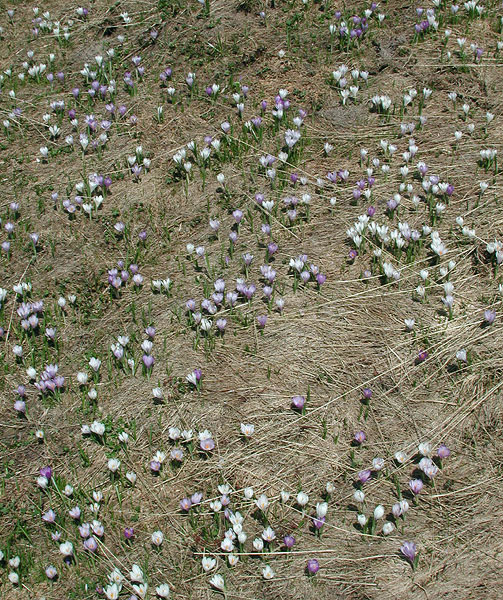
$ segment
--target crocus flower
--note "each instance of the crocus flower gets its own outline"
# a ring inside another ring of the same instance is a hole
[[[451,453],[450,449],[445,445],[441,444],[438,449],[437,452],[437,456],[442,459],[445,458],[449,457]]]
[[[225,582],[223,577],[219,574],[215,574],[210,581],[210,585],[217,589],[221,591],[225,591]]]
[[[157,596],[161,598],[169,598],[170,594],[170,588],[168,584],[161,584],[155,588]]]
[[[428,354],[426,350],[421,350],[418,354],[417,361],[419,362],[423,362],[428,358]]]
[[[417,548],[415,543],[410,541],[405,541],[401,547],[400,550],[404,557],[408,559],[413,564],[417,554]]]
[[[201,501],[203,497],[203,494],[200,492],[196,492],[191,496],[190,500],[193,506],[200,504]]]
[[[91,552],[95,552],[98,548],[98,544],[96,540],[93,536],[91,536],[85,540],[83,544],[85,549]]]
[[[61,553],[66,557],[71,557],[73,554],[73,545],[70,541],[66,541],[68,542],[61,543],[59,548]]]
[[[484,320],[486,324],[491,325],[494,321],[496,317],[496,312],[492,310],[488,309],[484,311]]]
[[[371,477],[371,470],[369,469],[365,469],[367,470],[363,470],[358,473],[358,480],[363,484],[367,482]]]
[[[292,406],[294,409],[301,410],[303,409],[306,400],[304,396],[297,395],[297,396],[292,397]]]
[[[150,355],[145,354],[144,356],[143,354],[142,360],[146,368],[148,369],[152,367],[154,363],[154,357]]]
[[[208,451],[206,452],[212,451],[215,447],[215,443],[213,439],[211,438],[207,438],[200,441],[200,448],[204,451]]]
[[[262,572],[263,578],[267,580],[274,578],[275,574],[275,573],[272,568],[268,565],[267,565],[263,568]]]
[[[188,498],[183,498],[180,502],[180,506],[183,511],[189,511],[192,505],[192,503],[190,499]]]
[[[267,315],[261,315],[257,316],[257,321],[259,328],[263,329],[265,327],[267,320]]]
[[[315,559],[311,559],[307,561],[307,570],[309,574],[313,575],[317,573],[320,567],[318,561]]]
[[[439,469],[431,459],[427,457],[423,457],[419,462],[418,467],[431,479],[438,473]]]
[[[81,513],[80,507],[76,506],[69,510],[69,513],[70,517],[76,520],[80,519]]]
[[[255,503],[258,508],[263,511],[267,510],[269,503],[267,496],[265,494],[261,494],[263,495],[259,496]]]
[[[55,522],[56,517],[56,513],[51,509],[50,509],[42,515],[42,519],[47,523],[51,524]]]
[[[151,470],[153,473],[157,473],[159,472],[161,468],[161,464],[159,461],[155,460],[151,460],[149,464],[149,466]]]
[[[424,485],[421,479],[414,479],[410,481],[409,482],[409,487],[414,495],[418,495],[421,491],[422,490]]]
[[[21,415],[25,413],[26,411],[26,405],[25,401],[21,400],[17,400],[14,404],[14,410],[20,414]]]
[[[49,466],[45,466],[40,469],[39,472],[41,476],[47,478],[45,479],[50,480],[52,477],[52,468]]]
[[[246,437],[250,437],[253,435],[254,431],[254,425],[252,424],[247,424],[241,423],[240,427],[241,429],[241,433]]]
[[[163,543],[164,537],[161,531],[155,531],[152,535],[151,539],[153,544],[158,547]]]
[[[363,443],[366,439],[366,435],[364,431],[357,431],[354,436],[354,440],[359,444]]]
[[[306,506],[309,500],[309,495],[302,491],[297,494],[296,500],[298,505],[302,507]]]

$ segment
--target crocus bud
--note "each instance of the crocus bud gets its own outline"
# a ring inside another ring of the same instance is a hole
[[[374,513],[374,519],[377,520],[383,517],[385,512],[385,510],[383,506],[381,505],[379,505],[375,508]]]

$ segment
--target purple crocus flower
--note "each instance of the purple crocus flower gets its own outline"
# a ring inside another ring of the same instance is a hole
[[[440,459],[447,458],[450,456],[451,452],[449,448],[445,445],[441,444],[438,449],[437,451],[437,455]]]
[[[249,300],[251,300],[256,290],[256,286],[253,284],[248,285],[250,286],[244,286],[242,293]]]
[[[313,524],[315,528],[315,529],[319,530],[324,526],[326,518],[324,517],[312,517]]]
[[[370,399],[372,396],[372,390],[369,388],[364,388],[363,391],[363,395],[366,400],[370,400]]]
[[[16,400],[14,404],[14,410],[20,414],[21,415],[23,415],[26,411],[26,403],[22,400]]]
[[[154,358],[152,355],[148,355],[144,354],[142,358],[144,364],[147,369],[151,368],[153,366],[154,362]]]
[[[133,538],[134,534],[134,529],[131,527],[126,527],[124,531],[124,536],[126,540],[129,540]]]
[[[290,549],[294,546],[295,542],[295,538],[291,535],[287,535],[283,537],[283,542],[286,548]]]
[[[81,513],[80,507],[76,506],[69,510],[69,513],[70,517],[76,520],[80,519]]]
[[[201,501],[203,497],[203,494],[200,492],[196,492],[191,496],[190,500],[193,506],[196,505],[200,504]]]
[[[180,506],[183,511],[189,511],[192,505],[191,500],[188,498],[183,498],[180,502]]]
[[[259,315],[258,317],[257,315],[257,320],[259,327],[259,328],[263,329],[265,327],[267,320],[267,315]]]
[[[224,332],[227,325],[227,320],[222,318],[216,321],[216,325],[217,329],[221,332]]]
[[[398,204],[397,200],[394,199],[394,198],[390,198],[392,199],[388,200],[386,205],[389,212],[392,212],[397,208]]]
[[[496,317],[496,313],[494,310],[488,309],[484,311],[484,320],[486,324],[491,325],[494,321]]]
[[[357,431],[354,436],[354,440],[359,444],[363,443],[366,439],[366,435],[364,431]]]
[[[421,491],[423,489],[424,485],[421,479],[414,479],[410,481],[409,482],[409,487],[412,492],[414,495],[418,495]]]
[[[235,219],[236,223],[240,223],[243,217],[243,213],[241,210],[237,209],[235,210],[234,210],[232,214],[234,219]]]
[[[151,460],[149,464],[149,466],[152,472],[157,473],[159,472],[161,468],[161,464],[160,462],[155,460]]]
[[[293,397],[291,403],[293,408],[298,410],[302,410],[304,406],[306,401],[305,397],[300,395],[297,395]]]
[[[307,571],[312,575],[316,574],[320,568],[319,563],[316,559],[311,559],[307,561]]]
[[[419,362],[423,362],[428,358],[428,354],[426,350],[421,350],[418,355],[417,361]]]
[[[249,253],[244,253],[242,259],[243,257],[243,261],[246,266],[250,266],[252,262],[254,257],[253,255]]]
[[[411,563],[413,563],[416,557],[417,552],[417,548],[415,543],[410,541],[405,541],[401,547],[400,550],[404,557],[408,559]]]
[[[49,466],[44,466],[46,467],[42,467],[39,471],[40,475],[44,477],[49,480],[52,478],[52,468]]]
[[[263,292],[264,296],[268,299],[270,299],[273,291],[273,288],[269,286],[264,286],[263,288]]]
[[[51,509],[50,509],[42,515],[42,520],[47,523],[51,524],[55,523],[56,517],[56,513]]]
[[[213,439],[211,438],[206,438],[200,442],[200,448],[204,451],[208,451],[206,452],[212,451],[215,447],[215,443]]]
[[[276,243],[272,242],[270,242],[267,247],[267,249],[269,256],[271,256],[276,253],[278,249],[278,245]]]
[[[370,469],[366,469],[361,471],[358,473],[358,480],[363,484],[367,482],[371,477],[371,471]]]
[[[98,544],[96,540],[96,539],[92,536],[85,540],[83,544],[85,549],[89,551],[94,553],[97,549],[98,548]]]

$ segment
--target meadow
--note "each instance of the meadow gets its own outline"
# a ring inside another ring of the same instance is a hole
[[[482,600],[502,598],[503,355],[502,272],[503,6],[500,0],[340,2],[329,0],[89,0],[84,4],[11,0],[0,9],[0,597],[9,600],[138,600],[154,598],[225,600]]]

